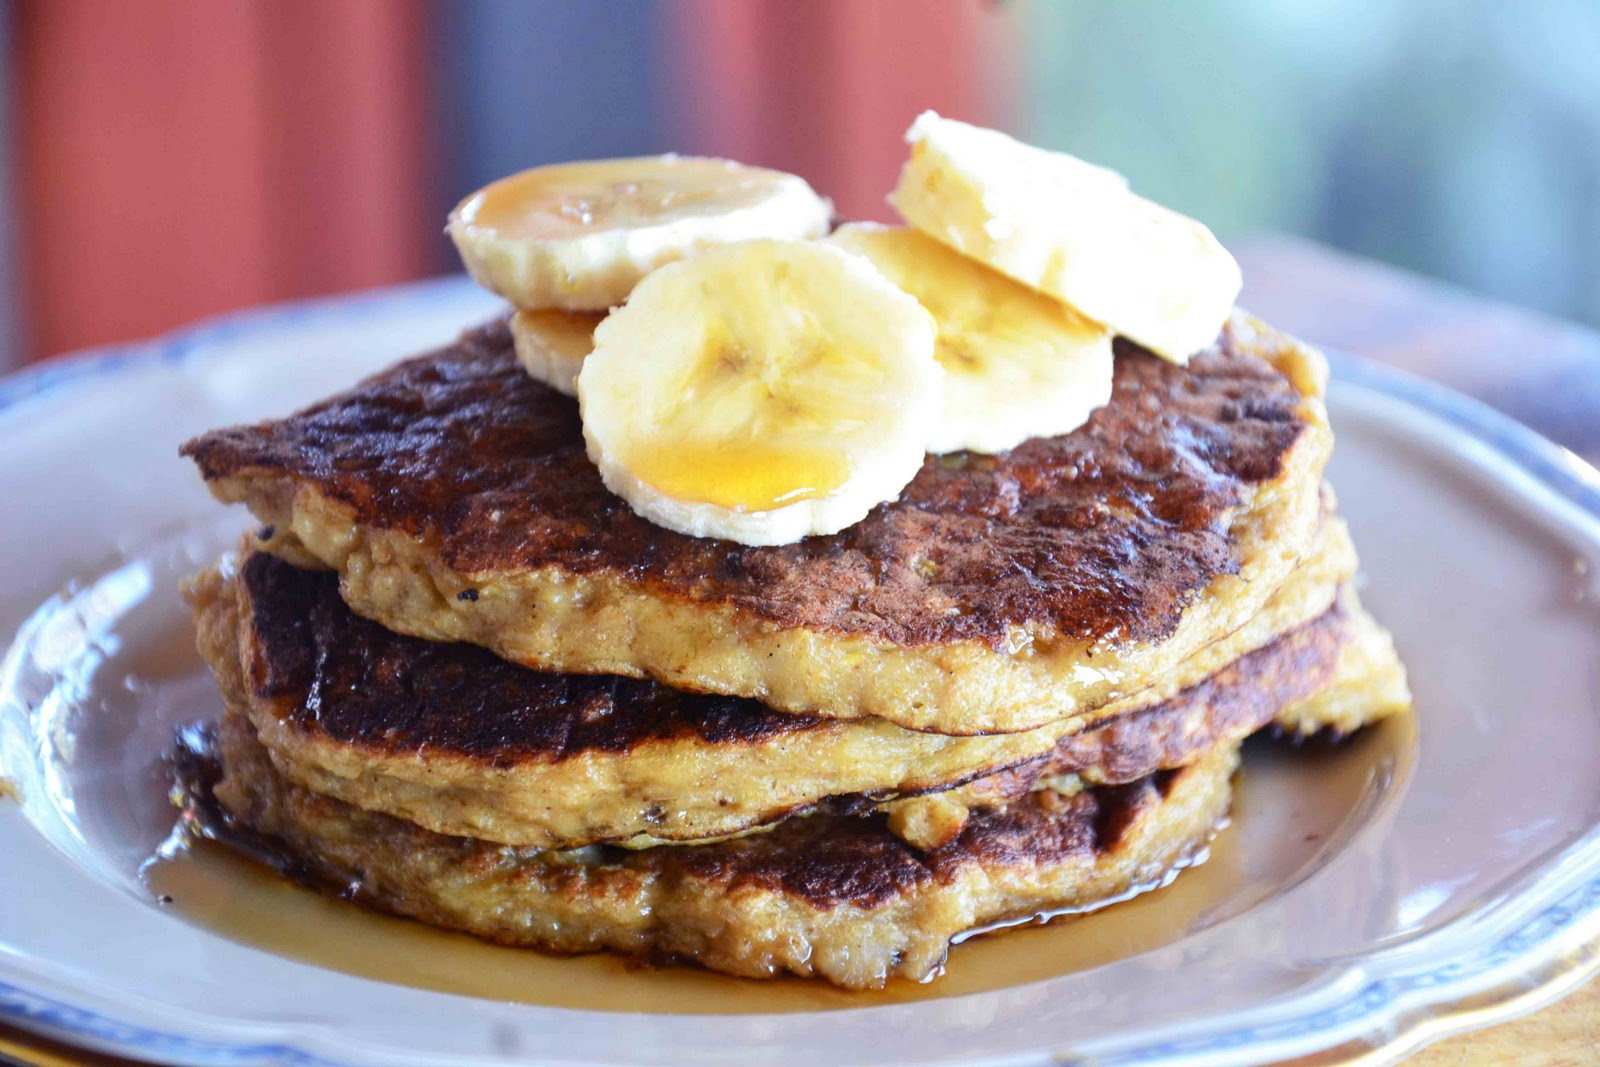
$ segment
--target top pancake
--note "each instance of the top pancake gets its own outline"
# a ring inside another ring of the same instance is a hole
[[[1330,444],[1320,400],[1323,371],[1317,354],[1239,315],[1188,367],[1177,367],[1119,341],[1113,400],[1072,435],[1030,441],[1006,454],[931,457],[901,495],[843,533],[765,549],[679,535],[647,523],[606,490],[586,456],[575,402],[526,377],[515,360],[504,323],[494,323],[285,420],[211,432],[183,446],[221,500],[246,502],[274,531],[266,546],[297,561],[338,568],[351,607],[395,630],[437,640],[471,640],[525,665],[566,672],[651,676],[679,687],[752,697],[780,710],[842,718],[876,715],[911,728],[958,734],[1029,729],[1152,683],[1166,667],[1246,621],[1294,563],[1316,520],[1318,478]]]

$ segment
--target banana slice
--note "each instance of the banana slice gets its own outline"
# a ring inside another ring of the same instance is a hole
[[[447,228],[470,274],[482,285],[523,309],[604,310],[621,303],[641,277],[655,268],[706,246],[755,238],[804,238],[826,233],[832,207],[797,176],[716,159],[664,156],[560,164],[536,168],[496,181],[462,201],[451,214]]]
[[[655,271],[640,283],[626,304],[601,322],[577,383],[587,447],[607,486],[645,518],[681,533],[758,545],[784,544],[851,526],[881,501],[893,499],[917,472],[942,405],[943,373],[934,356],[935,325],[926,310],[861,258],[824,243],[762,240],[716,248]]]
[[[576,396],[576,379],[588,354],[593,350],[593,333],[605,316],[598,313],[580,313],[551,310],[535,311],[519,310],[511,317],[510,326],[517,358],[530,376],[569,396]]]
[[[960,254],[916,230],[852,223],[836,230],[829,240],[868,259],[888,279],[913,296],[933,315],[937,329],[935,354],[946,373],[944,414],[937,424],[928,450],[939,454],[954,451],[1001,452],[1029,438],[1065,434],[1077,428],[1110,399],[1114,364],[1111,333],[1062,304]]]
[[[996,131],[976,127],[925,112],[906,133],[913,151],[889,200],[910,225],[1032,287],[1057,298],[1169,360],[1180,363],[1215,340],[1241,288],[1242,276],[1235,260],[1203,225],[1133,194],[1115,173],[1066,155],[1029,146]]]

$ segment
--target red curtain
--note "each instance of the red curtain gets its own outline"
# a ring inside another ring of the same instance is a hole
[[[438,137],[431,125],[446,87],[427,84],[434,71],[461,69],[429,61],[427,0],[16,0],[18,215],[30,356],[154,334],[222,310],[273,300],[400,281],[430,272],[440,245]],[[659,0],[657,47],[668,104],[663,139],[679,148],[797,170],[852,218],[886,218],[884,200],[906,151],[900,134],[924,107],[982,123],[1010,126],[1011,18],[1003,5],[972,0]],[[580,111],[541,115],[538,122],[583,125],[595,120]]]
[[[686,85],[685,148],[793,171],[807,177],[848,218],[886,220],[892,217],[884,202],[907,152],[902,136],[910,121],[925,108],[981,125],[1013,126],[1014,17],[999,3],[961,0],[685,0],[668,5],[674,17],[669,70]]]
[[[423,24],[421,0],[232,0],[204,4],[178,0],[21,0],[16,9],[19,238],[26,295],[27,352],[34,356],[158,332],[222,310],[267,301],[413,278],[425,271],[438,220],[428,220]]]

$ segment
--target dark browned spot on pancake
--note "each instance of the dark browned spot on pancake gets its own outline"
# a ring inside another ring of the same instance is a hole
[[[1086,790],[1068,798],[1051,792],[1029,793],[1005,809],[977,810],[957,839],[923,854],[891,834],[882,815],[859,817],[819,815],[789,820],[772,831],[714,845],[682,849],[676,858],[689,874],[732,889],[748,886],[791,894],[817,907],[874,906],[931,881],[951,882],[970,866],[1022,868],[1065,861],[1079,855],[1086,859],[1117,846],[1125,829],[1163,797],[1152,778],[1134,783]]]
[[[209,480],[244,473],[304,482],[353,509],[359,523],[405,531],[436,545],[444,562],[464,575],[542,568],[631,580],[666,598],[732,606],[781,626],[867,636],[907,647],[979,639],[999,648],[1014,625],[1050,626],[1074,638],[1155,641],[1170,635],[1192,594],[1237,566],[1225,521],[1250,484],[1274,478],[1304,427],[1297,390],[1230,329],[1186,367],[1177,367],[1119,340],[1113,398],[1070,435],[1027,442],[1006,454],[930,457],[900,497],[839,534],[766,549],[677,535],[643,520],[604,488],[585,451],[575,402],[530,379],[515,361],[506,324],[496,322],[285,420],[209,432],[182,447]]]
[[[402,753],[433,749],[472,756],[499,766],[530,757],[555,761],[585,751],[624,752],[650,740],[695,738],[710,744],[752,744],[819,724],[818,720],[773,712],[752,700],[685,694],[651,682],[617,677],[546,674],[514,665],[476,646],[426,641],[396,634],[351,612],[339,596],[335,573],[302,570],[265,553],[255,552],[241,564],[238,580],[245,591],[254,647],[252,684],[258,696],[280,700],[296,727],[348,744]]]
[[[1101,847],[1110,848],[1123,837],[1144,806],[1156,803],[1167,793],[1166,784],[1155,781],[1169,772],[1159,772],[1150,777],[1131,783],[1102,787],[1095,791],[1102,801],[1095,809],[1093,827],[1094,839]]]

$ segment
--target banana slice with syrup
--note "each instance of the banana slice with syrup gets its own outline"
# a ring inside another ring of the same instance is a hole
[[[832,207],[796,175],[716,159],[669,155],[559,164],[531,169],[492,183],[462,201],[450,215],[447,229],[472,277],[522,310],[603,311],[621,303],[645,273],[708,246],[757,238],[809,238],[826,233]]]
[[[943,405],[944,373],[934,356],[935,323],[921,305],[860,257],[823,242],[758,240],[713,249],[655,271],[600,326],[576,383],[588,452],[609,488],[648,520],[685,534],[763,545],[790,543],[808,535],[833,533],[862,519],[877,503],[894,498],[919,469]]]
[[[576,396],[576,380],[586,358],[593,348],[594,331],[605,316],[599,313],[567,312],[556,310],[527,311],[519,310],[510,317],[510,328],[518,360],[531,377],[568,396]]]

